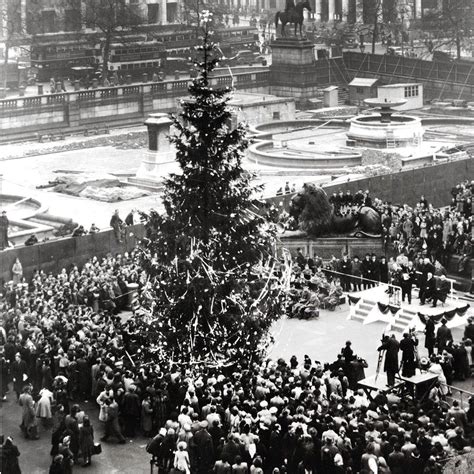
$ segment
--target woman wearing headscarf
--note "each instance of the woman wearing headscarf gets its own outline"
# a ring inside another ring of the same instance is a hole
[[[7,437],[5,441],[2,446],[1,457],[1,464],[2,472],[10,474],[21,474],[21,470],[19,466],[18,457],[21,455],[16,445],[14,445],[11,437]]]
[[[84,461],[83,466],[89,466],[91,463],[91,456],[93,455],[94,443],[94,432],[88,416],[85,416],[83,420],[83,424],[79,430],[79,445],[82,456]]]
[[[16,258],[12,268],[12,274],[13,274],[12,278],[14,285],[15,285],[19,284],[22,280],[23,276],[23,270],[22,265],[19,259],[20,258]]]

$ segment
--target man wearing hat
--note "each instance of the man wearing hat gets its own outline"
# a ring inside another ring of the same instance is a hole
[[[453,337],[450,329],[446,326],[447,321],[444,317],[441,321],[441,326],[438,328],[437,333],[437,342],[438,354],[441,354],[442,352],[446,347],[448,343],[448,341],[453,341]]]
[[[387,385],[392,387],[395,383],[395,374],[397,374],[399,370],[398,354],[399,350],[399,343],[394,334],[390,337],[386,336],[381,346],[377,349],[378,351],[385,350],[386,352],[385,357],[384,370],[387,374]]]
[[[0,217],[0,250],[2,250],[9,247],[8,234],[9,222],[6,211],[2,211],[2,213]]]

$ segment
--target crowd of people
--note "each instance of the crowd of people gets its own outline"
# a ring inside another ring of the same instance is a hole
[[[343,302],[343,289],[338,275],[331,275],[326,271],[322,260],[318,258],[314,259],[306,258],[303,254],[300,248],[298,248],[295,263],[292,267],[290,286],[291,286],[288,296],[287,309],[287,313],[289,318],[310,319],[319,317],[319,309],[327,309],[332,311]]]
[[[147,449],[164,472],[266,473],[291,472],[300,473],[378,472],[439,472],[437,464],[452,453],[462,452],[471,445],[474,403],[466,413],[460,406],[449,406],[441,389],[425,400],[379,392],[370,399],[356,385],[364,377],[365,361],[355,355],[349,341],[332,364],[322,364],[307,357],[302,361],[268,361],[260,366],[247,363],[230,367],[187,365],[171,362],[166,366],[158,366],[154,358],[151,330],[137,318],[123,319],[117,314],[126,304],[129,284],[141,285],[143,276],[131,254],[101,259],[93,258],[80,269],[76,266],[55,276],[38,270],[29,283],[24,278],[6,285],[1,302],[3,350],[1,361],[2,380],[9,381],[22,410],[21,431],[26,438],[33,440],[39,437],[38,423],[51,430],[51,473],[70,473],[75,463],[90,464],[99,440],[122,443],[140,433],[150,437]],[[99,421],[103,426],[101,433],[94,433],[88,412],[81,409],[79,403],[86,400],[95,401],[99,408]],[[2,456],[13,463],[18,454],[8,437],[2,448]],[[438,362],[433,353],[432,370],[437,370]],[[8,386],[4,382],[2,397],[6,395]],[[306,261],[300,273],[305,275]],[[450,349],[448,344],[439,355]]]
[[[374,207],[381,213],[384,241],[387,248],[390,244],[397,254],[405,253],[409,259],[414,259],[420,256],[427,257],[433,261],[437,260],[447,269],[453,255],[459,255],[457,271],[464,274],[469,268],[469,260],[472,256],[472,196],[474,189],[474,182],[466,181],[455,186],[451,191],[452,199],[450,205],[445,208],[435,208],[422,195],[415,206],[411,207],[405,204],[401,206],[394,206],[376,199],[374,201]]]

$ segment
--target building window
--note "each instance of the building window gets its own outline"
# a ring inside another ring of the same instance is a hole
[[[407,98],[414,97],[418,97],[419,95],[419,86],[417,85],[413,85],[415,86],[406,86],[404,89],[404,97]]]
[[[279,111],[275,111],[274,113],[273,111],[273,120],[280,120],[280,113]]]
[[[364,93],[364,89],[361,87],[357,87],[356,89],[356,93],[358,94],[362,94]]]
[[[276,7],[276,0],[270,0],[269,5],[269,6],[271,9],[275,9]]]
[[[55,32],[56,30],[56,14],[54,10],[44,10],[41,12],[42,28],[43,32],[46,33]]]
[[[65,22],[65,30],[68,31],[76,31],[81,29],[81,10],[70,9],[69,10],[65,10],[65,16],[64,14]]]
[[[158,23],[159,5],[157,4],[149,4],[148,7],[148,22],[149,24],[153,24]]]

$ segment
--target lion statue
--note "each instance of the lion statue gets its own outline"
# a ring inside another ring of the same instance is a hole
[[[327,194],[322,188],[312,184],[304,184],[303,191],[295,195],[291,200],[289,210],[290,216],[296,221],[299,229],[307,234],[315,237],[330,234],[350,234],[357,237],[367,236],[368,237],[380,237],[382,228],[380,214],[374,208],[366,206],[359,207],[356,211],[344,216],[335,215],[333,207],[330,203]]]

